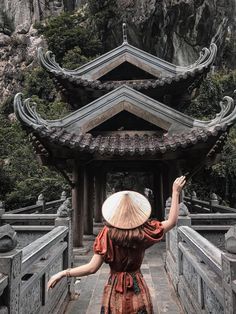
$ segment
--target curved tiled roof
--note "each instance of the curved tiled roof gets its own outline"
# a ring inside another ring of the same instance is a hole
[[[136,134],[132,136],[127,133],[122,135],[117,134],[105,136],[101,135],[95,136],[89,133],[83,134],[77,134],[64,131],[66,130],[52,128],[48,130],[44,127],[35,130],[34,133],[38,137],[42,139],[47,138],[52,144],[56,144],[60,146],[64,146],[74,150],[87,153],[96,153],[101,155],[136,156],[165,154],[165,153],[179,149],[184,149],[200,143],[205,142],[213,138],[218,138],[222,133],[226,131],[227,127],[226,124],[209,129],[201,129],[197,128],[193,129],[189,132],[182,132],[178,134],[159,136],[146,134],[142,135]],[[224,135],[221,137],[222,141],[225,137]]]
[[[124,84],[132,88],[137,90],[150,89],[154,89],[158,87],[168,86],[177,82],[185,81],[187,79],[196,77],[199,75],[204,73],[207,68],[208,71],[209,67],[208,66],[201,68],[197,68],[191,71],[190,70],[183,73],[177,74],[172,77],[166,77],[158,79],[134,80],[110,81],[102,82],[98,80],[94,81],[91,81],[68,74],[63,73],[59,72],[54,74],[57,79],[67,80],[71,83],[76,86],[88,87],[93,89],[111,91]]]
[[[223,102],[220,103],[221,111],[214,119],[207,121],[193,120],[192,126],[178,131],[168,132],[161,136],[149,134],[139,135],[131,135],[127,133],[108,135],[103,134],[96,136],[92,135],[90,131],[81,132],[79,126],[80,121],[74,117],[81,116],[82,110],[88,110],[89,106],[87,108],[78,110],[66,117],[61,119],[51,121],[42,119],[30,105],[29,100],[23,102],[21,93],[15,96],[14,106],[16,114],[23,125],[27,128],[29,132],[34,134],[39,141],[50,143],[54,145],[67,147],[73,150],[89,153],[97,153],[103,155],[127,155],[129,156],[136,155],[140,156],[145,155],[159,155],[167,152],[190,147],[199,143],[210,142],[216,142],[223,133],[226,132],[236,119],[236,109],[235,104],[232,98],[226,96]],[[78,127],[70,128],[73,123]],[[183,116],[183,121],[187,120],[187,116]],[[132,94],[138,93],[131,90]],[[158,116],[162,112],[157,112]]]
[[[172,84],[176,82],[184,81],[198,76],[209,71],[210,67],[215,59],[217,48],[215,44],[211,44],[210,48],[203,48],[197,61],[189,66],[177,66],[147,53],[137,48],[132,46],[127,43],[125,43],[115,49],[80,67],[78,69],[72,70],[63,69],[55,60],[54,55],[49,50],[45,55],[41,49],[39,49],[38,54],[40,62],[44,68],[58,79],[61,80],[68,81],[76,86],[89,87],[93,89],[97,89],[109,91],[114,89],[123,84],[125,84],[137,90],[146,89],[154,89],[163,86]],[[102,64],[113,58],[121,57],[124,53],[128,53],[141,60],[145,60],[150,67],[154,68],[163,69],[165,75],[156,79],[136,80],[110,81],[103,82],[99,80],[93,80],[88,73],[93,70],[98,66],[102,67]]]

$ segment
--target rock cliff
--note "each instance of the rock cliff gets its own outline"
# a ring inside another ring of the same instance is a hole
[[[126,20],[128,31],[128,41],[132,44],[160,57],[180,65],[191,63],[197,56],[202,47],[209,46],[211,42],[216,42],[219,48],[218,59],[219,64],[227,43],[231,49],[235,49],[235,18],[236,14],[235,0],[167,0],[163,1],[153,0],[112,0],[108,1],[100,0],[2,0],[0,4],[0,103],[21,89],[22,72],[25,68],[34,66],[37,47],[46,45],[44,39],[38,36],[33,26],[35,22],[39,22],[50,16],[55,16],[64,11],[70,11],[83,5],[88,5],[97,25],[97,30],[101,35],[106,51],[122,43],[121,23]],[[234,59],[231,53],[226,62],[235,67]],[[103,16],[100,11],[109,7],[111,15],[107,14]],[[103,20],[101,25],[101,17]]]
[[[121,20],[126,21],[128,30],[128,40],[133,44],[158,56],[174,63],[182,65],[191,63],[197,56],[202,47],[208,47],[211,42],[215,42],[219,48],[218,63],[224,50],[226,38],[235,42],[236,8],[235,0],[167,0],[163,1],[153,0],[115,0],[114,3],[114,16],[106,20],[106,32],[103,40],[107,50],[112,48],[114,44],[118,45],[121,41],[121,29],[120,31]],[[96,7],[92,5],[94,12],[96,18]]]

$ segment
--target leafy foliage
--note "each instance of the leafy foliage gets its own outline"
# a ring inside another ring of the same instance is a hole
[[[117,13],[118,13],[118,9],[117,2],[116,0],[89,0],[88,3],[90,13],[93,17],[99,36],[100,37],[104,47],[105,45],[106,47],[106,39],[110,22],[112,20],[113,20],[113,24],[118,23],[122,24],[121,23],[120,18]]]
[[[18,122],[10,122],[8,118],[1,112],[0,117],[0,179],[1,183],[0,194],[0,199],[6,202],[6,207],[12,209],[17,207],[31,204],[35,202],[40,193],[44,193],[47,199],[54,199],[59,198],[61,192],[67,188],[65,181],[55,172],[50,171],[47,167],[40,166],[35,158],[32,146],[28,142],[27,137]]]
[[[26,97],[30,97],[34,96],[34,95],[43,100],[49,102],[54,101],[57,96],[57,92],[56,90],[53,82],[46,71],[39,67],[38,67],[26,72],[24,78],[24,93]]]
[[[236,193],[234,192],[234,188],[236,181],[236,129],[234,126],[229,133],[227,142],[222,152],[220,161],[209,169],[204,169],[197,175],[193,178],[191,183],[188,187],[188,190],[194,190],[198,193],[198,197],[204,199],[209,199],[209,195],[213,192],[219,195],[221,199],[231,206],[236,206]],[[209,76],[203,83],[200,88],[197,95],[186,112],[188,114],[203,119],[208,119],[214,117],[216,113],[220,111],[219,102],[227,95],[233,97],[233,92],[236,86],[236,70],[228,73],[224,72],[219,72],[214,75]]]
[[[79,12],[75,14],[63,13],[59,16],[48,20],[45,25],[41,24],[37,24],[36,27],[39,33],[44,35],[47,41],[49,49],[54,53],[58,62],[62,62],[62,61],[65,56],[70,51],[74,51],[70,53],[77,59],[80,55],[81,61],[86,62],[87,58],[94,57],[102,51],[102,47],[101,43],[93,29],[89,20],[86,12]]]
[[[40,193],[44,193],[46,199],[56,199],[63,190],[68,189],[68,186],[64,179],[57,173],[50,170],[46,167],[40,166],[35,157],[32,146],[29,142],[26,134],[18,123],[10,123],[7,115],[12,112],[12,104],[13,100],[11,96],[5,103],[0,114],[0,178],[1,182],[0,199],[6,202],[7,208],[14,208],[34,203]],[[64,13],[60,16],[48,20],[45,25],[37,25],[39,32],[46,37],[49,47],[54,52],[59,62],[63,61],[63,66],[68,66],[68,68],[74,68],[88,61],[95,56],[101,51],[101,44],[90,26],[88,28],[87,16],[81,13],[71,15],[68,13]],[[24,73],[24,88],[23,93],[26,98],[30,97],[37,105],[37,110],[43,118],[54,119],[64,116],[69,112],[68,105],[62,102],[53,81],[42,67],[37,67]]]

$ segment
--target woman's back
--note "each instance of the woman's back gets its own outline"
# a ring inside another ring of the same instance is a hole
[[[139,227],[139,230],[133,230],[134,237],[129,233],[123,230],[115,230],[111,227],[105,226],[96,238],[94,245],[94,253],[102,255],[105,262],[109,264],[111,269],[110,276],[104,290],[101,313],[114,313],[118,314],[121,313],[132,314],[136,313],[151,314],[153,313],[152,304],[148,288],[144,280],[140,270],[144,255],[146,249],[157,242],[160,241],[163,236],[163,228],[160,222],[156,220],[152,220]],[[139,237],[136,236],[138,233]],[[117,238],[114,237],[115,234]]]

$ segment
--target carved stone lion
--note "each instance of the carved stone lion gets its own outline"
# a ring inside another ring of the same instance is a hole
[[[16,246],[17,245],[16,234],[15,230],[8,224],[5,225],[0,227],[0,252],[7,252],[13,250]]]

